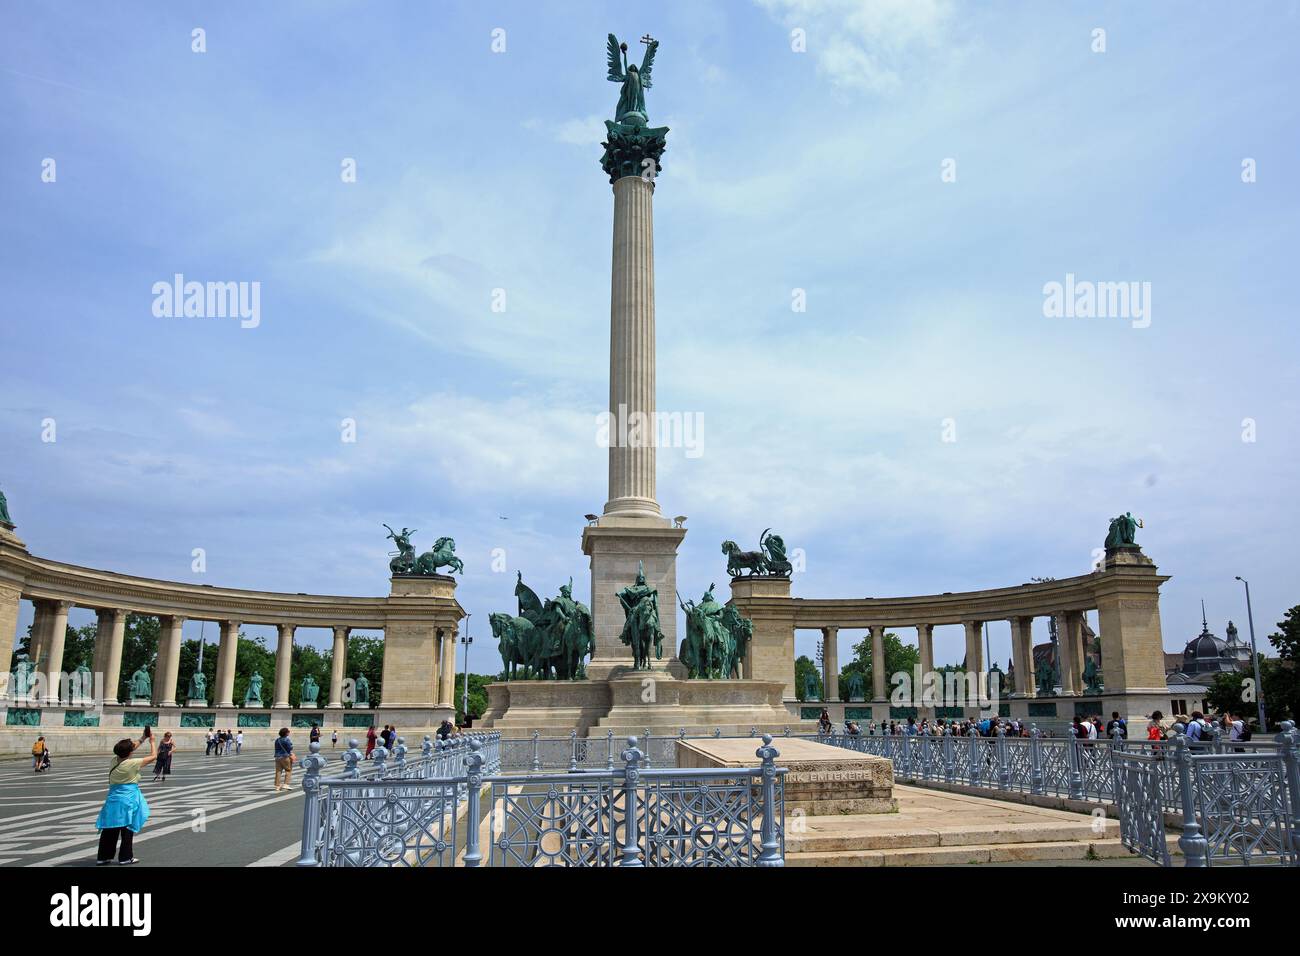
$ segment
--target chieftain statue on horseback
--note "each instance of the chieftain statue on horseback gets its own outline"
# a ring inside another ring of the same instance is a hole
[[[633,648],[634,670],[646,670],[650,668],[650,649],[653,644],[656,659],[662,659],[662,644],[664,636],[661,629],[656,589],[648,585],[645,578],[643,563],[639,562],[638,571],[635,583],[618,591],[617,596],[625,615],[625,621],[620,636],[620,642]]]
[[[518,572],[515,594],[518,601],[518,614],[491,613],[489,618],[494,638],[498,640],[504,669],[502,679],[585,679],[584,659],[595,650],[593,618],[586,605],[572,598],[572,579],[560,588],[560,595],[543,603],[533,590],[522,583],[522,573]]]
[[[679,658],[686,667],[690,679],[739,679],[741,662],[745,659],[753,631],[752,621],[742,617],[732,604],[720,605],[713,596],[714,585],[711,584],[699,603],[678,601],[686,615],[686,634],[679,651]]]

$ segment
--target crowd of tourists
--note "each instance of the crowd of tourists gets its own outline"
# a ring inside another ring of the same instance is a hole
[[[206,736],[206,745],[205,756],[219,756],[230,754],[237,755],[242,751],[243,735],[242,730],[236,732],[228,729],[216,731],[209,731]]]
[[[1031,737],[1032,725],[1027,720],[999,717],[936,719],[909,717],[905,720],[869,721],[864,725],[854,720],[845,721],[844,733],[851,736],[941,736],[945,735],[997,737],[1000,729],[1007,737]],[[1207,716],[1198,711],[1168,720],[1157,709],[1147,719],[1143,738],[1150,741],[1166,740],[1174,735],[1174,724],[1181,724],[1190,742],[1208,741],[1216,736],[1223,741],[1251,741],[1256,726],[1248,716],[1226,712],[1215,716]],[[1129,722],[1114,711],[1108,721],[1100,715],[1075,717],[1064,735],[1084,741],[1130,739]],[[827,711],[823,709],[818,728],[824,733],[831,733],[832,725]],[[1039,731],[1042,737],[1058,736],[1049,730]]]

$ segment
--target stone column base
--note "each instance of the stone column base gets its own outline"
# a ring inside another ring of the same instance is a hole
[[[618,640],[626,618],[616,592],[635,583],[639,566],[643,566],[647,585],[657,588],[661,629],[664,635],[662,660],[652,659],[650,674],[658,673],[681,679],[686,671],[677,659],[678,641],[676,626],[677,590],[675,571],[677,551],[686,533],[685,529],[673,527],[667,519],[633,519],[607,515],[582,530],[582,550],[590,558],[591,578],[590,606],[593,617],[596,649],[587,665],[589,679],[606,680],[613,676],[631,676],[634,660],[632,650]]]

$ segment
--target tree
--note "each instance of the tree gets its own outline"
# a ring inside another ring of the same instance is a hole
[[[253,638],[248,637],[241,631],[238,637],[238,648],[236,659],[233,700],[236,705],[242,706],[252,677],[255,672],[263,677],[262,692],[262,701],[265,706],[270,706],[273,702],[274,691],[275,654],[267,648],[265,638],[261,636]]]
[[[384,650],[384,641],[380,638],[364,635],[350,635],[348,639],[347,663],[345,677],[355,680],[358,674],[364,675],[369,685],[369,707],[377,706],[382,700],[382,681]]]
[[[142,668],[152,677],[154,673],[161,628],[158,617],[128,613],[125,624],[121,669],[119,675],[119,697],[125,700],[129,693],[128,682],[132,674]]]
[[[888,631],[883,638],[887,696],[891,688],[890,678],[900,672],[908,674],[910,680],[919,661],[919,648],[903,644],[897,635]],[[872,640],[869,634],[861,641],[853,645],[854,661],[849,667],[856,665],[863,675],[865,688],[870,695],[873,687]],[[919,687],[913,690],[919,695]]]
[[[174,700],[182,704],[188,701],[190,680],[197,667],[200,641],[196,639],[182,640],[179,666]],[[216,669],[218,653],[218,647],[210,644],[203,648],[203,672],[206,682],[205,692],[208,702],[215,703],[216,688]]]
[[[295,644],[292,649],[289,697],[290,707],[301,707],[301,686],[303,678],[309,674],[320,688],[316,706],[321,708],[327,703],[331,676],[332,648],[324,653],[312,646]]]
[[[1256,713],[1254,702],[1247,704],[1243,695],[1243,685],[1248,676],[1245,672],[1235,671],[1216,674],[1206,696],[1207,706],[1213,711],[1221,713],[1229,712],[1249,717]]]
[[[468,714],[476,719],[480,719],[487,708],[488,702],[487,685],[497,680],[496,675],[489,675],[469,674]],[[456,721],[459,725],[465,725],[466,714],[462,706],[462,699],[464,691],[464,674],[457,674],[455,680],[455,693],[454,702],[457,710]]]
[[[824,697],[821,675],[813,661],[805,655],[801,655],[795,661],[795,683],[796,699],[805,700],[805,689],[807,682],[807,675],[812,674],[815,679],[819,699]]]
[[[1300,660],[1300,604],[1284,612],[1284,620],[1276,624],[1280,631],[1270,635],[1268,639],[1278,651],[1279,657],[1284,660],[1295,661]]]

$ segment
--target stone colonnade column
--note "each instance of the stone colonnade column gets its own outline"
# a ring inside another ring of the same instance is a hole
[[[933,624],[917,624],[918,643],[922,684],[913,688],[914,701],[918,707],[918,713],[932,720],[936,717],[934,703],[924,703],[924,690],[928,675],[934,672],[933,643]],[[942,685],[938,689],[942,695]]]
[[[289,699],[292,651],[293,641],[296,625],[292,624],[279,624],[278,629],[274,694],[272,706],[276,708],[286,708],[290,706]]]
[[[661,513],[656,497],[654,418],[656,408],[654,263],[653,246],[653,181],[636,176],[624,176],[613,181],[614,205],[611,299],[610,394],[609,498],[604,507],[604,514],[658,517]]]
[[[342,695],[342,690],[346,672],[347,641],[350,630],[348,626],[335,625],[333,629],[332,663],[329,693],[327,709],[339,709],[343,708]]]
[[[21,592],[18,588],[0,585],[0,703],[5,703],[11,699],[9,664],[13,655],[21,601]]]
[[[884,646],[884,635],[886,629],[884,625],[872,625],[870,629],[872,647],[873,702],[886,702],[886,670]]]
[[[127,612],[123,609],[110,608],[98,610],[93,671],[103,675],[102,703],[117,704],[124,637]]]
[[[185,618],[178,616],[160,616],[159,660],[156,669],[154,693],[154,703],[160,706],[176,706],[177,686],[179,675],[180,656],[182,639],[182,628]]]
[[[962,622],[965,630],[966,668],[967,674],[976,674],[976,691],[979,696],[984,696],[987,690],[984,673],[986,664],[983,659],[982,622],[969,620]],[[966,703],[966,715],[970,716],[979,714],[978,701],[973,703],[968,699]],[[968,690],[972,686],[968,677],[965,685]]]
[[[455,680],[457,669],[456,660],[458,629],[453,628],[444,632],[440,645],[440,650],[442,666],[440,672],[441,677],[438,698],[439,705],[455,708]]]
[[[1015,697],[1036,697],[1036,687],[1032,646],[1032,617],[1016,616],[1011,619],[1013,665],[1015,669],[1015,686],[1012,692]]]
[[[44,659],[48,641],[53,610],[53,602],[45,600],[33,600],[34,618],[29,647],[29,658],[35,670]]]
[[[1081,691],[1081,674],[1083,663],[1082,623],[1083,617],[1080,611],[1069,611],[1058,614],[1058,645],[1060,652],[1061,689],[1063,695],[1078,695]]]
[[[220,639],[216,672],[215,707],[233,707],[234,682],[237,666],[238,637],[241,622],[232,620],[222,620],[220,624]]]
[[[822,627],[823,641],[823,676],[824,698],[828,701],[836,701],[840,699],[839,684],[838,641],[837,643],[838,627]]]
[[[63,658],[66,636],[68,613],[71,606],[71,602],[57,601],[52,604],[44,653],[46,660],[42,672],[45,676],[46,685],[42,700],[47,705],[55,705],[59,704],[60,678],[63,668]]]

